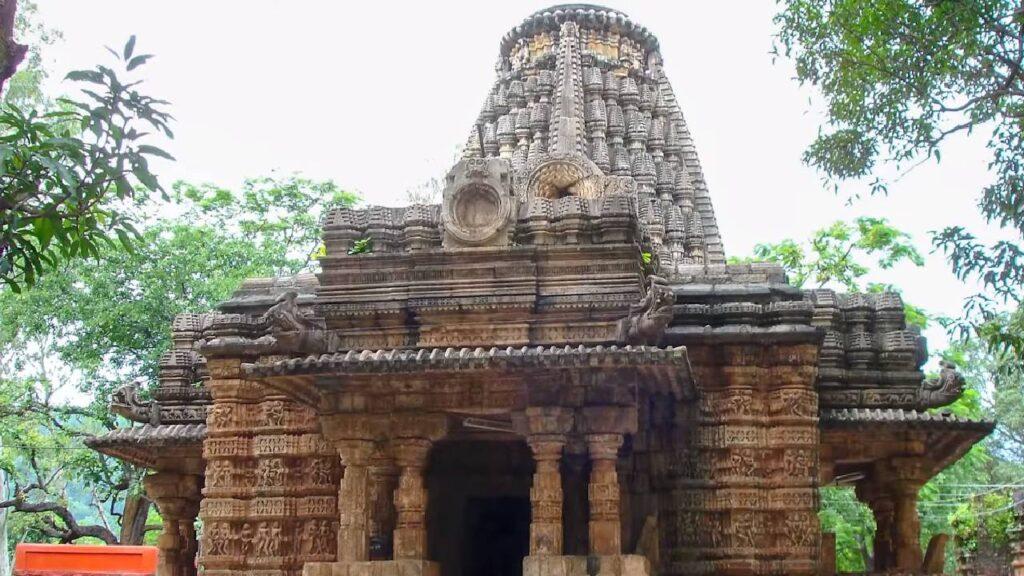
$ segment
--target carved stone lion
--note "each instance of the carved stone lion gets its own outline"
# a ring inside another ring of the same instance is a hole
[[[665,279],[651,275],[649,279],[649,285],[646,295],[637,303],[630,306],[629,316],[619,321],[617,341],[621,344],[637,344],[656,345],[661,338],[673,317],[674,293]]]
[[[923,381],[918,392],[918,407],[922,409],[944,406],[951,403],[960,397],[964,389],[965,381],[963,377],[957,370],[956,365],[942,360],[940,372],[938,378]]]
[[[142,381],[133,381],[133,382],[119,387],[111,396],[111,411],[124,417],[137,422],[146,422],[159,425],[159,406],[153,402],[142,400],[139,391]]]
[[[275,304],[265,312],[260,321],[268,326],[269,333],[255,341],[261,349],[276,352],[319,352],[325,349],[325,337],[323,328],[314,320],[306,316],[300,309],[297,303],[297,292],[288,291],[279,296]]]

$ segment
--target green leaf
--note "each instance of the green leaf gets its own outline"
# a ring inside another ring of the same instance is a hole
[[[46,250],[50,243],[50,242],[54,235],[54,222],[48,218],[42,217],[34,219],[33,226],[36,237],[39,241],[41,250]]]
[[[153,55],[146,55],[141,55],[133,57],[128,63],[126,68],[129,72],[140,66],[142,65],[154,56]]]
[[[355,255],[368,253],[372,252],[373,246],[373,238],[368,236],[367,237],[355,240],[352,247],[348,252],[349,255]]]
[[[137,149],[139,153],[152,155],[174,161],[176,159],[171,155],[165,151],[157,147],[149,145],[139,145]]]
[[[132,167],[132,172],[139,181],[148,189],[155,192],[160,190],[160,186],[155,176],[149,171],[148,166],[142,163],[140,163]]]
[[[136,42],[136,36],[132,35],[129,39],[125,45],[123,53],[123,59],[127,61],[127,60],[131,59],[134,49]]]
[[[72,71],[66,74],[65,79],[71,81],[81,81],[99,84],[103,84],[103,78],[102,74],[94,70],[75,70],[77,71]]]

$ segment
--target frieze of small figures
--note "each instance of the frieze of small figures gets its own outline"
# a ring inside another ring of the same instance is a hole
[[[791,416],[797,418],[816,418],[818,414],[818,401],[817,394],[811,390],[800,388],[777,389],[769,393],[768,398],[769,412],[774,416]]]
[[[767,507],[772,510],[813,510],[816,505],[816,492],[814,488],[777,488],[767,492],[768,502]]]
[[[244,500],[228,498],[215,498],[207,496],[203,498],[200,504],[200,515],[208,522],[220,520],[235,520],[247,518],[248,510],[248,501]]]
[[[288,497],[258,497],[251,500],[249,507],[249,517],[261,519],[266,518],[280,518],[285,519],[294,516],[297,508],[295,499]]]
[[[754,447],[764,446],[766,430],[760,426],[726,425],[718,425],[716,426],[702,426],[696,431],[695,438],[696,445],[703,448],[713,448]]]
[[[724,487],[713,492],[714,496],[709,499],[712,505],[705,508],[716,510],[727,511],[744,509],[749,510],[767,509],[767,499],[770,492],[762,489],[754,488]]]
[[[207,438],[204,442],[204,457],[209,460],[215,458],[221,457],[228,458],[232,457],[237,458],[243,458],[251,456],[251,444],[249,438],[239,437],[224,437],[222,438]]]
[[[483,343],[496,346],[517,345],[523,345],[529,342],[529,326],[523,322],[509,325],[496,325],[492,324],[455,326],[449,325],[445,326],[439,325],[420,328],[420,346],[446,347],[468,346]]]
[[[254,455],[261,456],[279,455],[286,456],[291,456],[304,455],[304,451],[300,450],[301,437],[297,435],[285,434],[265,434],[256,436],[253,440]]]
[[[297,516],[302,517],[330,517],[332,518],[337,516],[337,501],[336,496],[330,495],[319,495],[299,498],[297,502]]]
[[[531,342],[539,344],[561,344],[567,342],[606,342],[614,339],[617,331],[617,326],[614,322],[596,323],[574,323],[561,324],[544,324],[531,327]]]
[[[767,439],[766,446],[773,448],[789,446],[808,447],[817,445],[819,437],[817,426],[813,425],[802,426],[782,425],[771,426],[767,430]]]

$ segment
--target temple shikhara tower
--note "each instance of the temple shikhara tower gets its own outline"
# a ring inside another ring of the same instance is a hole
[[[534,13],[502,38],[496,80],[469,135],[463,158],[448,171],[441,204],[333,210],[321,225],[326,251],[319,274],[248,281],[215,312],[180,315],[172,324],[174,347],[163,357],[159,382],[148,397],[129,386],[118,392],[113,409],[139,424],[89,440],[94,449],[152,469],[145,486],[163,516],[161,576],[277,576],[484,576],[805,575],[834,573],[834,538],[819,529],[819,486],[850,484],[875,515],[874,572],[929,573],[941,566],[941,538],[923,552],[915,501],[920,487],[992,430],[993,423],[963,420],[936,409],[957,399],[964,381],[950,364],[934,379],[924,378],[925,342],[907,323],[897,294],[849,294],[794,288],[775,264],[728,264],[696,149],[651,32],[620,12],[574,3]],[[350,255],[355,242],[366,238],[373,250]]]

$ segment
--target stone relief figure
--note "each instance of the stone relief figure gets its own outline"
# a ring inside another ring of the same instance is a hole
[[[332,545],[335,541],[335,537],[327,520],[320,520],[316,529],[316,533],[313,539],[311,553],[315,555],[328,555],[332,553],[334,549]]]
[[[919,408],[932,408],[946,405],[956,400],[962,394],[965,382],[963,377],[957,370],[956,365],[942,360],[939,376],[934,379],[925,380],[918,392],[918,400]]]
[[[228,405],[218,404],[213,407],[209,413],[210,423],[216,428],[227,428],[232,425],[233,407]]]
[[[646,295],[636,304],[630,306],[629,316],[619,321],[618,337],[619,344],[639,344],[654,345],[658,342],[671,321],[673,316],[674,293],[665,279],[651,275],[649,279],[649,285]]]
[[[269,352],[322,352],[325,348],[325,334],[321,326],[314,320],[306,316],[300,309],[297,303],[297,291],[288,291],[279,296],[275,304],[259,319],[268,326],[269,334],[256,340],[256,344],[262,349]]]
[[[254,535],[252,525],[246,521],[243,525],[240,531],[240,535],[241,539],[239,552],[243,555],[247,555],[251,551],[253,536]]]
[[[331,466],[326,459],[317,458],[310,461],[308,467],[307,475],[312,485],[332,485],[331,474]]]
[[[212,487],[221,487],[228,486],[232,484],[233,467],[231,462],[223,460],[215,460],[210,462],[207,468],[207,482]]]
[[[267,427],[279,427],[283,425],[285,417],[285,407],[284,402],[277,400],[264,403],[262,407],[264,422]]]
[[[253,541],[254,543],[254,551],[257,556],[272,556],[271,549],[272,544],[271,540],[270,529],[267,522],[260,522],[256,530]]]
[[[285,476],[287,472],[280,459],[275,458],[265,460],[261,460],[258,465],[257,478],[257,485],[271,487],[283,485]]]

